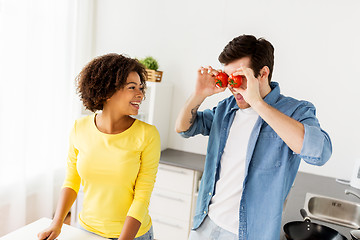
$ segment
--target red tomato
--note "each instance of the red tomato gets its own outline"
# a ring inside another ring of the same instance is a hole
[[[235,75],[231,74],[228,81],[231,87],[232,86],[233,88],[237,88],[241,86],[242,82],[243,81],[242,76],[238,75],[234,76]]]
[[[222,88],[227,87],[228,83],[228,76],[227,74],[223,72],[219,72],[215,77],[215,81],[216,85]]]

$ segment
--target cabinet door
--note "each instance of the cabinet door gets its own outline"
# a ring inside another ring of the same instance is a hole
[[[191,195],[182,194],[159,189],[154,189],[151,199],[150,204],[150,208],[149,210],[151,215],[156,214],[163,216],[169,217],[188,222],[190,221],[192,199]]]
[[[153,219],[153,223],[155,239],[164,240],[172,239],[186,240],[189,233],[193,206],[194,178],[196,174],[194,170],[185,169],[180,167],[176,167],[163,164],[160,164],[154,190],[151,198],[149,210],[151,218]]]
[[[191,196],[193,191],[194,177],[194,170],[191,170],[178,167],[171,166],[163,164],[160,164],[157,175],[156,180],[155,187],[158,189],[168,190],[172,192],[176,192],[186,194]]]
[[[154,215],[153,217],[152,215],[152,219],[154,234],[154,238],[157,240],[186,240],[188,239],[189,229],[189,223],[186,221],[181,221],[176,219],[158,215]]]

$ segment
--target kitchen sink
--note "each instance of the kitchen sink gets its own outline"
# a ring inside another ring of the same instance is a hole
[[[360,228],[360,204],[353,202],[329,197],[310,193],[307,193],[304,207],[308,214],[310,218],[332,223],[336,224],[350,228],[356,229]]]

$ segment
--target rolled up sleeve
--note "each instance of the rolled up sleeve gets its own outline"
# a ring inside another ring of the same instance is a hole
[[[198,111],[194,122],[192,126],[186,131],[179,133],[182,137],[187,138],[200,134],[207,136],[209,135],[216,110],[215,106],[212,110],[208,109],[207,109],[202,112],[203,111]]]
[[[310,102],[305,102],[298,110],[296,114],[298,116],[299,120],[304,126],[305,131],[302,149],[299,156],[307,163],[320,166],[325,164],[330,158],[332,153],[332,145],[331,140],[328,134],[321,128],[318,120],[316,117],[316,109]]]

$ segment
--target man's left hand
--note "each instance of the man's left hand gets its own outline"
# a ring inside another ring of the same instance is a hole
[[[230,90],[232,90],[237,93],[240,93],[243,97],[246,102],[251,106],[255,105],[257,103],[262,100],[260,92],[260,84],[259,79],[255,78],[254,73],[252,69],[247,67],[241,66],[240,68],[236,69],[236,71],[232,74],[234,75],[238,75],[245,76],[246,80],[244,81],[243,79],[243,84],[238,88],[234,88],[230,86],[229,85]]]

